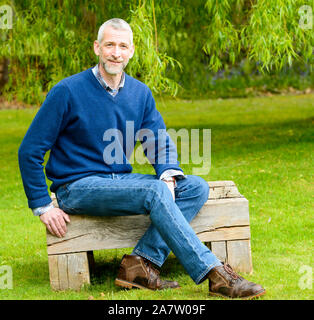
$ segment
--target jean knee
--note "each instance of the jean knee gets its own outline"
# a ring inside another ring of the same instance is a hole
[[[153,182],[150,191],[151,191],[151,195],[155,198],[163,199],[168,196],[172,197],[169,189],[166,183],[161,180],[158,180]]]
[[[209,191],[209,186],[207,181],[206,181],[202,178],[198,176],[196,176],[190,175],[192,176],[188,176],[190,180],[191,187],[197,195],[199,197],[205,202],[208,199],[210,190]]]
[[[165,204],[169,201],[173,201],[171,193],[166,183],[160,180],[159,180],[152,182],[151,187],[147,189],[147,194],[145,200],[145,207],[148,209],[148,213],[157,205],[161,203],[167,205]]]

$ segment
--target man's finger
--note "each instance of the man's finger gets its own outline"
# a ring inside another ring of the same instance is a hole
[[[46,224],[46,227],[51,234],[55,236],[55,234],[51,228],[49,224]]]
[[[63,215],[61,215],[56,218],[58,218],[57,222],[58,220],[58,224],[57,225],[63,237],[67,230],[66,225],[66,223]],[[59,225],[61,227],[61,231],[59,227]]]
[[[54,220],[53,218],[53,224],[50,224],[53,230],[56,234],[58,237],[62,237],[65,233],[63,230],[63,229],[58,219],[59,218],[55,218]]]
[[[63,211],[63,216],[66,222],[69,223],[70,223],[70,218],[68,214],[66,214],[63,210],[62,213]]]
[[[61,235],[57,227],[53,221],[52,220],[49,224],[50,229],[51,227],[52,233],[52,234],[58,237],[61,237]]]

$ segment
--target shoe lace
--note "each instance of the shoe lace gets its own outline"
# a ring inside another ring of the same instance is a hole
[[[152,262],[147,259],[144,258],[144,260],[143,258],[144,262],[148,269],[150,275],[152,270],[154,274],[155,272],[158,276],[159,274],[160,273],[158,269],[157,269],[153,266]]]
[[[228,264],[224,264],[223,266],[225,271],[229,274],[230,274],[231,277],[236,280],[236,279],[241,278],[238,274],[233,271],[232,267]]]
[[[149,276],[150,282],[156,284],[153,286],[155,286],[159,287],[160,283],[160,279],[159,276],[160,272],[154,267],[152,262],[144,258],[143,260],[144,260],[145,265],[146,265]]]

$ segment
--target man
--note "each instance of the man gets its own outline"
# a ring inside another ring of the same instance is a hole
[[[115,283],[119,286],[130,288],[147,288],[155,290],[180,287],[177,282],[160,280],[158,268],[162,266],[171,250],[197,285],[208,278],[210,284],[209,293],[232,297],[252,298],[264,294],[265,290],[259,285],[247,281],[233,272],[230,266],[222,264],[216,257],[198,238],[189,223],[199,211],[208,198],[209,186],[204,180],[196,176],[185,176],[177,160],[176,148],[165,132],[165,125],[161,116],[157,109],[151,92],[146,85],[128,75],[123,71],[134,52],[133,36],[131,28],[125,21],[116,18],[107,21],[99,29],[98,38],[94,43],[94,50],[100,62],[94,67],[60,81],[48,94],[25,136],[19,150],[19,161],[22,178],[29,205],[51,233],[59,237],[65,236],[66,230],[66,223],[71,221],[68,214],[113,215],[149,214],[152,224],[137,244],[132,253],[123,257]],[[148,146],[146,153],[157,174],[153,175],[131,173],[132,168],[128,160],[136,142],[137,137]],[[52,182],[51,191],[55,192],[60,208],[54,208],[48,193],[42,165],[45,153],[49,150],[50,156],[46,168],[46,175]],[[135,132],[141,132],[130,140],[129,133],[130,123]],[[166,143],[158,141],[157,137],[159,132],[164,132]],[[115,141],[114,156],[111,151],[112,137]]]

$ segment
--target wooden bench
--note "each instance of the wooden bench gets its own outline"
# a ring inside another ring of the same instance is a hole
[[[79,290],[83,284],[90,284],[90,268],[93,262],[93,250],[97,250],[134,247],[151,223],[149,216],[139,215],[112,217],[95,217],[84,215],[72,215],[65,237],[61,238],[56,237],[47,232],[47,245],[50,280],[52,290],[61,290],[70,289]],[[231,181],[215,181],[209,182],[210,190],[210,197],[191,224],[200,240],[204,242],[221,261],[228,262],[236,271],[249,273],[253,272],[250,243],[249,202],[239,192],[235,184]],[[56,206],[58,205],[53,193],[52,198]]]

